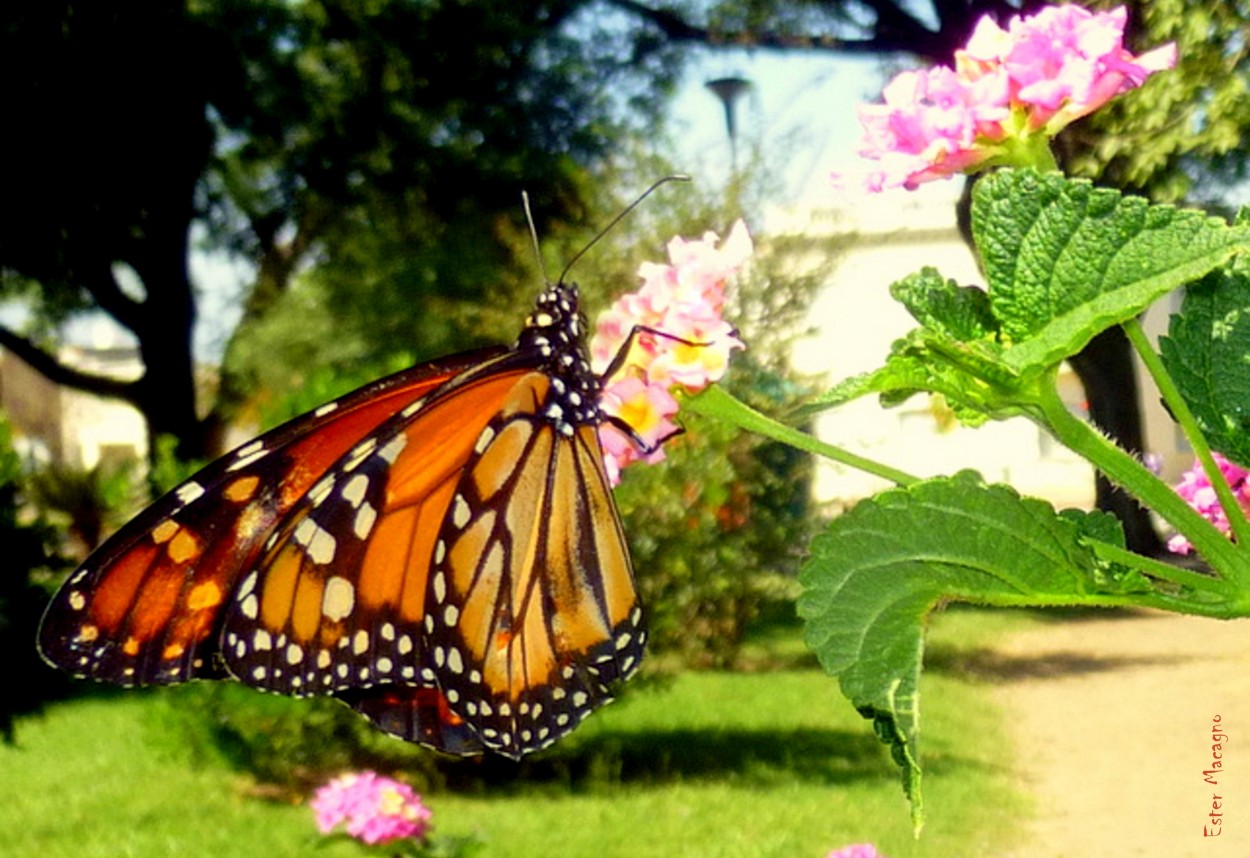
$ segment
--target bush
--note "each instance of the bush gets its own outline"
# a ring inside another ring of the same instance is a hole
[[[797,550],[810,526],[808,496],[810,461],[772,443],[762,443],[729,427],[694,418],[683,418],[687,432],[667,446],[667,461],[660,466],[627,468],[617,496],[650,626],[652,655],[661,666],[732,667],[746,630],[768,601],[786,597],[786,587],[778,587],[776,578],[793,578],[800,558]]]
[[[5,562],[0,572],[0,650],[4,655],[0,668],[0,737],[9,744],[15,740],[15,719],[19,716],[38,712],[45,701],[67,694],[69,679],[44,663],[38,654],[35,644],[38,626],[55,580],[68,564],[57,551],[62,535],[44,520],[24,511],[25,481],[19,457],[12,448],[10,424],[0,418],[0,541],[5,553]]]

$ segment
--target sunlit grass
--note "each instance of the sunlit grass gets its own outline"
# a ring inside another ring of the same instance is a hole
[[[868,726],[838,694],[834,683],[812,666],[790,630],[761,635],[752,654],[753,673],[695,672],[639,690],[590,719],[560,750],[579,773],[530,785],[514,782],[427,795],[439,834],[476,836],[483,856],[631,856],[814,856],[851,842],[874,842],[888,857],[995,855],[1008,846],[1026,805],[1011,781],[1012,762],[999,713],[989,706],[987,686],[960,674],[961,656],[1022,622],[996,613],[956,612],[937,622],[931,647],[940,668],[924,678],[923,742],[928,820],[922,839],[915,842],[896,773]],[[191,755],[181,744],[185,735],[151,712],[157,702],[151,693],[122,693],[54,706],[45,717],[21,723],[17,748],[0,748],[0,856],[288,856],[315,854],[329,858],[358,854],[351,843],[319,844],[307,807],[261,798],[249,779],[209,757]]]

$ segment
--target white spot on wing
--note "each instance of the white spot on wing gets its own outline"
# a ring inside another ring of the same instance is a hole
[[[304,518],[295,529],[293,536],[295,541],[304,547],[307,554],[317,565],[327,565],[333,561],[337,546],[334,536],[323,528],[310,518]]]
[[[198,482],[190,481],[179,486],[176,490],[175,494],[183,505],[189,504],[204,495],[204,489]]]
[[[354,607],[355,593],[353,583],[340,576],[331,576],[326,582],[323,593],[322,606],[322,615],[333,621],[340,621],[350,615]]]
[[[457,529],[462,529],[469,523],[471,516],[470,508],[465,498],[461,494],[457,494],[453,501],[452,522]]]
[[[359,444],[351,452],[349,458],[343,467],[343,472],[350,472],[360,465],[363,460],[373,453],[377,445],[376,439],[372,438],[367,438]]]
[[[491,426],[487,425],[483,430],[476,443],[474,449],[477,454],[482,454],[494,439],[496,435],[495,431]]]
[[[369,478],[364,474],[356,474],[349,479],[347,483],[343,488],[341,493],[343,498],[351,504],[353,508],[358,508],[368,492]]]
[[[308,493],[308,497],[312,502],[314,506],[319,506],[328,496],[333,489],[335,482],[335,478],[333,474],[329,474],[315,484]]]
[[[463,672],[463,661],[461,653],[459,649],[455,647],[450,647],[447,653],[447,667],[453,673],[458,675]]]
[[[227,470],[232,472],[243,468],[266,455],[268,451],[265,448],[262,440],[256,440],[237,450],[234,455],[234,461],[228,466]]]
[[[256,620],[258,613],[258,600],[255,594],[251,593],[246,596],[240,603],[240,611],[247,619]]]
[[[378,455],[382,457],[388,464],[393,464],[397,459],[407,444],[407,437],[401,432],[389,441],[378,451]]]
[[[378,517],[375,509],[371,504],[365,503],[358,510],[354,520],[353,530],[358,539],[363,540],[368,538]]]

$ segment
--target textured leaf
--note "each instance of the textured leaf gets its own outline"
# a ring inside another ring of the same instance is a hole
[[[951,340],[969,343],[980,340],[997,341],[999,324],[992,311],[988,295],[983,289],[960,286],[953,281],[943,278],[935,268],[928,267],[895,283],[891,288],[891,295],[906,307],[913,317],[928,329]]]
[[[1160,339],[1160,352],[1165,365],[1211,446],[1239,464],[1250,467],[1250,266],[1240,260],[1227,269],[1216,271],[1188,289],[1179,312],[1170,319],[1169,336]]]
[[[1119,530],[1102,515],[1067,511],[1061,514],[1043,501],[1021,497],[1011,487],[985,485],[974,472],[955,475],[881,493],[834,520],[812,544],[812,554],[799,576],[804,590],[797,607],[806,624],[805,639],[827,672],[838,677],[843,692],[892,749],[918,822],[921,814],[918,684],[922,664],[924,620],[936,604],[949,600],[1006,605],[1073,604],[1102,588],[1109,569],[1078,538],[1089,535],[1123,544]]]
[[[884,406],[899,404],[919,392],[940,393],[963,423],[978,426],[992,416],[1001,418],[1021,413],[1018,400],[1019,380],[1002,366],[996,319],[991,315],[986,292],[973,287],[963,287],[941,277],[935,269],[927,268],[892,285],[891,292],[923,325],[895,342],[883,368],[844,380],[808,405],[810,411],[832,407],[871,393],[878,393]]]
[[[1097,332],[1135,316],[1160,296],[1206,274],[1236,251],[1250,246],[1250,231],[1197,212],[1158,205],[1088,183],[1030,170],[1003,170],[979,182],[974,192],[973,228],[989,280],[992,309],[1011,345],[1003,354],[1004,363],[1026,377],[1080,350]]]

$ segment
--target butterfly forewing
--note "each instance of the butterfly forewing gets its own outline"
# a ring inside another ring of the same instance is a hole
[[[76,675],[129,685],[177,683],[196,676],[219,676],[218,637],[224,608],[231,600],[242,575],[255,561],[274,528],[326,470],[381,422],[454,376],[492,356],[485,352],[464,355],[392,375],[283,425],[214,462],[156,502],[110,538],[66,582],[50,604],[41,624],[39,645],[44,658]]]
[[[353,448],[310,489],[271,536],[264,555],[242,581],[224,620],[224,657],[230,672],[246,684],[286,694],[328,693],[387,682],[432,683],[432,677],[420,678],[423,650],[421,638],[430,560],[436,535],[477,436],[524,371],[489,364],[463,375],[396,415]]]

